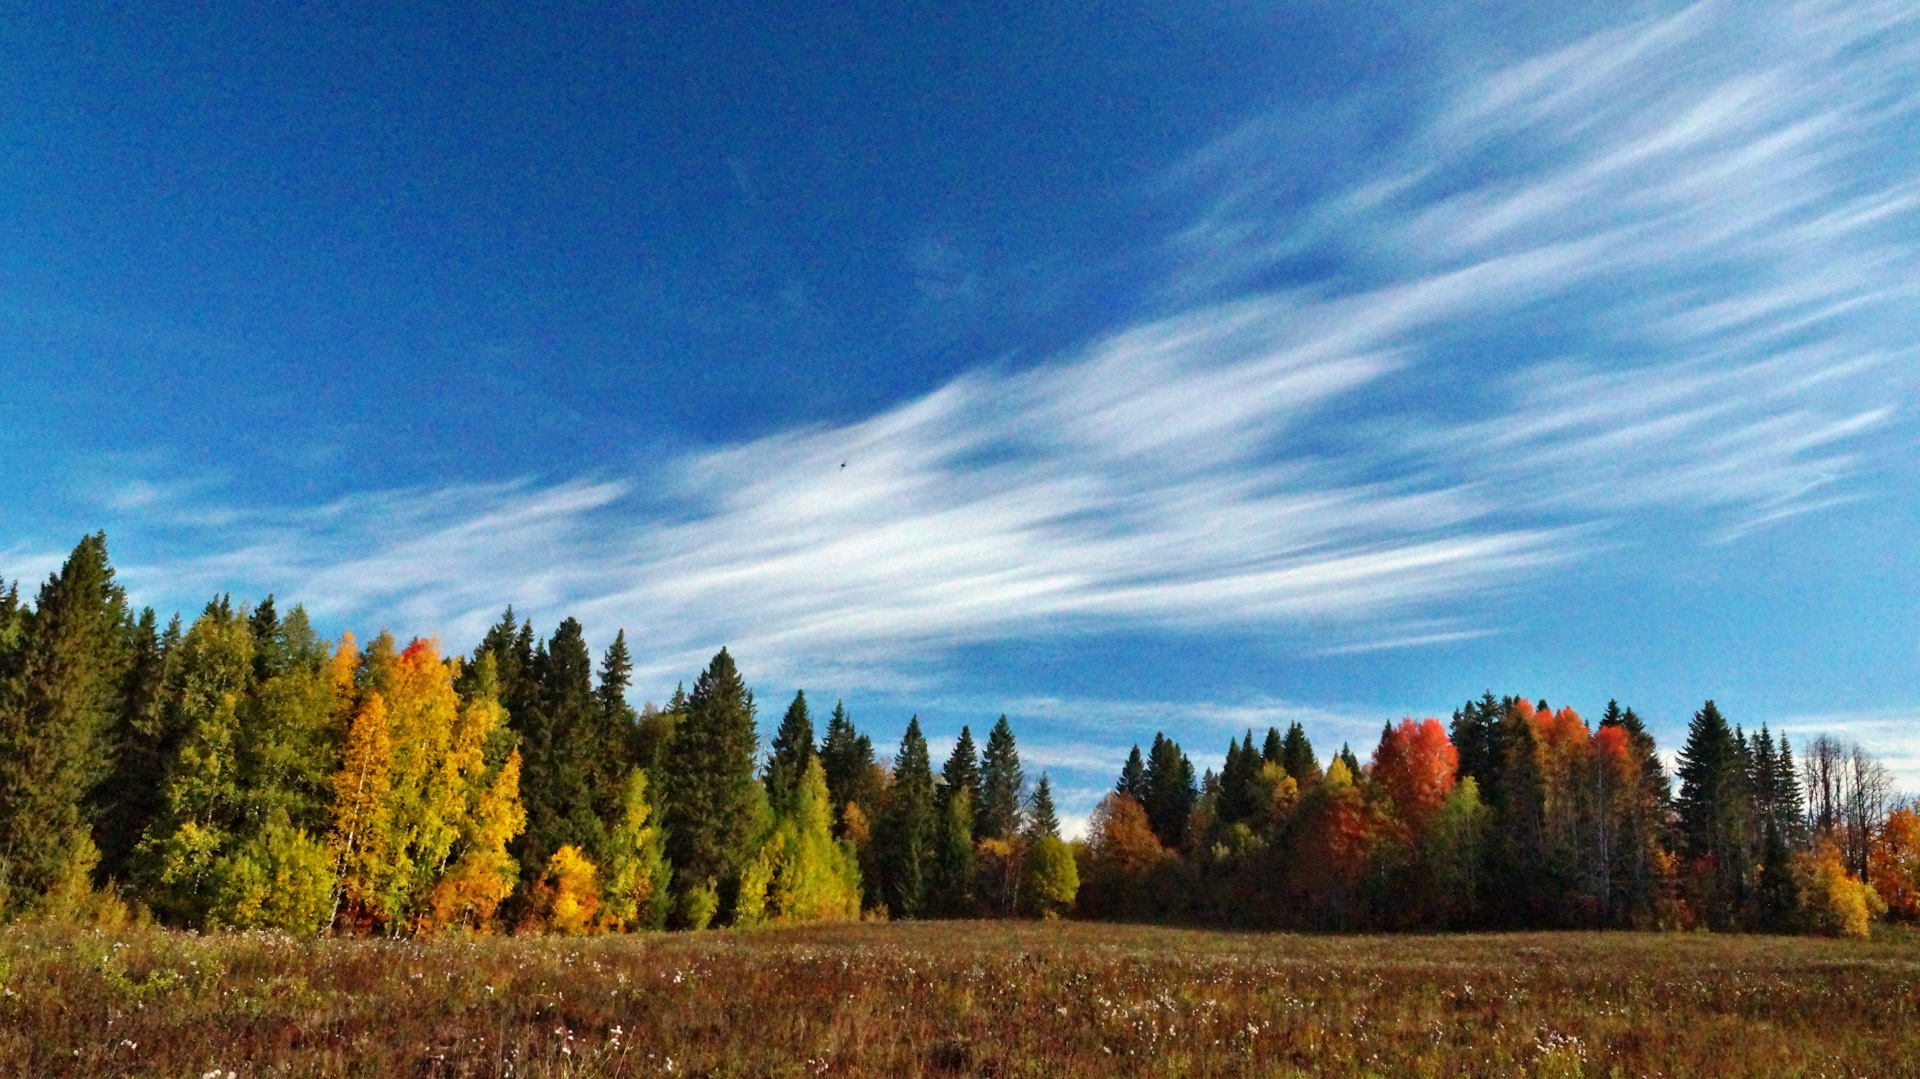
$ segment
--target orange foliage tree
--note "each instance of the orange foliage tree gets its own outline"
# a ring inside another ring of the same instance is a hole
[[[1903,807],[1891,813],[1882,827],[1870,855],[1869,881],[1893,917],[1909,921],[1920,920],[1920,815],[1911,807]]]
[[[1391,798],[1413,840],[1422,835],[1445,802],[1455,783],[1458,755],[1444,728],[1437,720],[1430,717],[1418,723],[1407,717],[1396,727],[1387,730],[1376,748],[1372,763],[1372,775]]]

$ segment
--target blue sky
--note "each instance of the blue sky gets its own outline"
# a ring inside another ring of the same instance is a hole
[[[159,8],[50,4],[0,21],[0,101],[0,573],[37,580],[82,533],[102,527],[138,600],[190,612],[215,591],[304,601],[324,629],[430,634],[464,650],[509,601],[544,628],[573,613],[599,644],[624,626],[641,659],[637,698],[662,698],[728,643],[772,716],[797,685],[892,744],[914,711],[941,740],[1009,712],[1033,772],[1052,772],[1070,816],[1086,812],[1131,743],[1164,728],[1210,763],[1240,728],[1303,719],[1323,753],[1493,688],[1597,712],[1611,696],[1640,709],[1670,747],[1705,697],[1747,726],[1845,730],[1920,787],[1915,385],[1920,247],[1920,13],[1901,3],[1573,5],[1521,19],[1488,6],[1334,4],[367,6]]]

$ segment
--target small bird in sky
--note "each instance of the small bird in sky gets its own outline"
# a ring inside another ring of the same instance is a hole
[[[846,468],[846,462],[844,461],[840,463],[840,468],[842,469]]]

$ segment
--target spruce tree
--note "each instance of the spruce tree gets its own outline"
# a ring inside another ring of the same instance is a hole
[[[1123,767],[1115,787],[1116,792],[1130,797],[1144,806],[1147,798],[1146,766],[1139,746],[1135,744],[1132,748],[1129,756]]]
[[[44,584],[0,675],[0,861],[8,894],[0,898],[11,911],[73,902],[85,894],[100,853],[92,837],[94,788],[111,774],[111,734],[122,709],[131,628],[123,589],[115,582],[103,532],[80,541],[58,572]]]
[[[855,803],[870,821],[876,820],[880,808],[881,792],[877,779],[875,756],[871,738],[856,730],[842,702],[837,702],[819,751],[834,809],[833,817],[837,835],[844,836],[844,816],[848,802]]]
[[[1281,767],[1284,771],[1284,754],[1285,746],[1283,736],[1276,726],[1270,726],[1264,742],[1261,754],[1262,764],[1271,764]]]
[[[814,728],[803,691],[798,691],[786,712],[771,745],[771,753],[765,777],[769,800],[778,812],[789,803],[810,762],[815,758]],[[838,812],[830,812],[829,817],[837,822]]]
[[[927,914],[927,891],[935,850],[936,824],[933,781],[926,743],[916,716],[910,720],[893,763],[893,782],[887,790],[880,831],[875,841],[880,845],[878,861],[883,875],[881,892],[892,914],[913,919]]]
[[[1347,767],[1350,773],[1356,780],[1362,775],[1360,763],[1348,744],[1344,742],[1338,757]]]
[[[1193,766],[1177,743],[1158,732],[1147,759],[1145,778],[1146,794],[1145,807],[1150,826],[1163,845],[1175,850],[1185,849],[1188,820],[1198,795]]]
[[[961,792],[967,792],[972,807],[978,808],[982,796],[978,750],[968,727],[964,725],[953,749],[943,768],[939,799],[943,805]],[[975,816],[974,809],[969,808],[969,818]]]
[[[1009,840],[1019,834],[1023,812],[1024,777],[1013,734],[1007,718],[1003,713],[991,731],[983,754],[980,778],[980,806],[976,826],[976,838]]]
[[[1314,750],[1301,724],[1296,721],[1289,725],[1282,748],[1282,765],[1288,775],[1294,779],[1303,789],[1321,778],[1321,768]]]
[[[181,636],[180,618],[175,614],[164,636],[157,633],[154,610],[146,608],[133,630],[124,693],[112,736],[113,764],[109,779],[96,788],[97,817],[96,840],[102,856],[95,872],[96,881],[128,883],[133,852],[141,837],[162,808],[161,793],[166,766],[176,742],[167,723],[167,658]]]
[[[753,771],[758,750],[753,699],[727,650],[723,647],[697,680],[667,751],[663,780],[668,855],[674,870],[676,892],[684,898],[701,887],[731,887],[751,853],[746,847],[756,825],[756,795],[760,792]]]
[[[1027,833],[1030,840],[1045,837],[1059,838],[1059,823],[1052,796],[1049,777],[1043,773],[1031,797]]]
[[[1259,777],[1263,762],[1261,754],[1253,748],[1251,733],[1249,729],[1241,741],[1230,740],[1224,764],[1218,779],[1217,818],[1220,824],[1227,825],[1251,820],[1259,812],[1262,792],[1259,787]]]
[[[1712,924],[1723,926],[1736,924],[1746,899],[1748,848],[1747,823],[1752,816],[1746,769],[1747,753],[1713,702],[1708,700],[1690,722],[1687,740],[1678,757],[1681,789],[1677,807],[1680,832],[1690,856],[1707,861],[1709,876],[1710,909],[1704,912]]]
[[[940,824],[929,898],[934,912],[946,917],[965,917],[975,912],[975,891],[977,872],[974,833],[974,795],[971,789],[964,787],[943,791],[938,809]]]

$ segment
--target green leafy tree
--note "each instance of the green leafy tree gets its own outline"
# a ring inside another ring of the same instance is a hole
[[[623,787],[620,819],[611,834],[609,859],[601,865],[606,884],[601,890],[600,922],[603,928],[617,930],[640,928],[657,930],[664,929],[669,908],[672,871],[666,855],[662,829],[658,826],[648,794],[647,772],[637,768],[631,770]]]
[[[754,853],[748,846],[758,825],[755,806],[764,806],[764,792],[753,775],[759,746],[754,723],[755,703],[727,650],[722,648],[697,680],[668,749],[663,781],[668,853],[675,871],[675,886],[683,897],[708,885],[724,891],[736,887],[740,873]]]
[[[796,784],[787,811],[778,816],[771,835],[762,848],[758,861],[762,869],[748,874],[748,881],[765,881],[761,907],[764,918],[778,923],[826,920],[850,920],[859,917],[862,884],[854,850],[843,841],[836,841],[832,835],[829,797],[823,768],[817,759],[810,759]],[[742,905],[750,909],[747,886],[743,885]]]
[[[1021,890],[1022,900],[1029,913],[1044,917],[1052,917],[1071,909],[1076,899],[1080,884],[1078,867],[1071,847],[1056,835],[1042,834],[1028,842],[1022,864],[1024,878]]]

